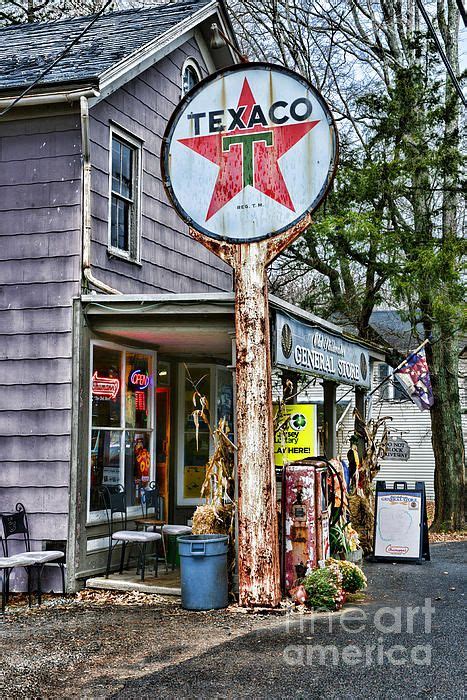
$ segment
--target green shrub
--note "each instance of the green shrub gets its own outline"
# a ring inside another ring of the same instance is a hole
[[[337,610],[342,607],[344,597],[342,589],[342,576],[338,566],[331,565],[325,568],[315,570],[310,573],[303,579],[302,583],[307,593],[308,597],[306,602],[309,607],[320,609]]]
[[[336,560],[331,558],[326,561],[326,566],[330,568],[337,566],[342,576],[342,587],[345,592],[353,593],[362,590],[367,587],[367,580],[365,575],[360,567],[354,563],[344,560]]]

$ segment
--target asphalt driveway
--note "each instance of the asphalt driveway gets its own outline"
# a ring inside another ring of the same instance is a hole
[[[52,601],[38,609],[17,608],[0,617],[0,694],[9,700],[32,698],[145,698],[262,699],[270,698],[354,700],[372,698],[463,698],[464,595],[465,563],[463,542],[432,545],[432,561],[421,565],[367,564],[365,568],[370,584],[365,602],[333,615],[279,617],[271,615],[252,615],[233,609],[203,613],[182,611],[177,603],[140,594],[141,598],[92,593],[80,600]]]
[[[126,683],[114,698],[168,697],[186,698],[329,698],[354,700],[371,698],[464,698],[462,664],[465,628],[463,623],[465,566],[463,543],[432,545],[432,561],[422,565],[370,564],[366,566],[371,597],[355,611],[348,608],[342,613],[316,620],[305,618],[295,622],[284,620],[277,626],[253,631],[180,664],[169,665],[159,672]]]

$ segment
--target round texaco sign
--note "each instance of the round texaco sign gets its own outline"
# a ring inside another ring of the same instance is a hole
[[[333,178],[337,162],[337,133],[329,108],[319,93],[304,78],[289,70],[272,64],[254,63],[237,65],[210,76],[194,87],[179,104],[169,121],[163,141],[161,158],[163,179],[168,195],[179,214],[189,225],[212,238],[235,242],[250,242],[278,234],[294,226],[309,212],[314,211],[325,197]]]

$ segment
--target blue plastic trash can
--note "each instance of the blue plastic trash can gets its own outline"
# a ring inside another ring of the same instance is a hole
[[[180,558],[181,580],[181,600],[183,608],[191,610],[205,610],[225,608],[228,604],[228,585],[227,562],[228,539],[226,535],[209,534],[205,535],[186,535],[178,537],[178,545]]]

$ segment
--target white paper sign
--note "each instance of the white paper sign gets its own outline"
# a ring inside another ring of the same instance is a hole
[[[374,553],[375,557],[406,558],[420,558],[420,531],[422,520],[422,498],[421,494],[377,492],[377,513],[375,537],[375,549]]]

